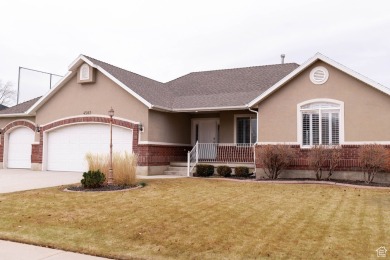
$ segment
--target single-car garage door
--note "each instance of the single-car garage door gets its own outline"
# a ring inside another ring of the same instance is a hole
[[[14,129],[9,135],[8,138],[7,168],[26,168],[28,169],[31,168],[31,158],[32,144],[34,141],[34,131],[29,128],[24,127]]]
[[[109,153],[110,131],[109,125],[103,124],[82,124],[78,125],[73,125],[59,128],[47,133],[46,143],[47,150],[46,154],[47,158],[47,170],[60,171],[86,171],[88,167],[85,157],[86,153],[90,152],[94,153],[107,154]],[[132,152],[132,143],[133,135],[132,130],[115,126],[113,126],[113,152]]]

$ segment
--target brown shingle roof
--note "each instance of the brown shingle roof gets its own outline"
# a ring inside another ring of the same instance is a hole
[[[292,63],[281,64],[241,68],[220,70],[199,72],[191,73],[167,83],[167,84],[174,94],[174,98],[172,107],[176,109],[190,108],[213,107],[244,106],[283,78],[299,66],[298,64]]]
[[[37,102],[41,97],[37,97],[37,98],[32,99],[16,105],[2,110],[0,110],[0,114],[20,114],[25,112]]]
[[[163,83],[154,80],[112,65],[96,59],[86,56],[84,56],[95,64],[99,66],[109,73],[117,79],[150,103],[154,105],[157,105],[165,107],[170,107],[172,97],[166,89]]]
[[[151,104],[172,109],[225,107],[236,106],[244,106],[291,72],[300,65],[293,63],[230,69],[198,72],[191,73],[166,83],[162,83],[112,65],[87,56],[84,56],[92,62],[105,70]]]

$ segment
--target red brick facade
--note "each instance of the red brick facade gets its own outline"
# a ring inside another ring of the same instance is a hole
[[[133,130],[133,146],[132,148],[134,153],[138,154],[139,158],[139,166],[151,166],[168,165],[172,161],[186,161],[187,152],[191,147],[161,145],[139,144],[139,132],[138,125],[133,123],[117,119],[113,119],[113,125],[119,126]],[[32,144],[32,150],[31,163],[42,163],[43,155],[43,133],[52,130],[56,128],[74,124],[92,123],[102,123],[109,124],[110,120],[108,117],[90,117],[78,117],[61,120],[45,125],[40,130],[40,140],[39,144]],[[22,126],[31,128],[34,132],[36,127],[32,122],[22,121],[15,121],[7,126],[3,131],[4,133],[14,127],[18,127]],[[4,135],[1,135],[0,156],[1,161],[3,161],[3,153]]]
[[[358,150],[361,145],[341,145],[342,152],[341,161],[337,169],[339,171],[360,171],[359,164]],[[308,157],[310,149],[303,149],[298,145],[290,145],[294,149],[296,153],[296,157],[288,169],[293,170],[309,170]],[[261,164],[259,156],[259,150],[261,146],[256,146],[256,167],[261,168]],[[390,152],[390,145],[384,145],[385,148]]]

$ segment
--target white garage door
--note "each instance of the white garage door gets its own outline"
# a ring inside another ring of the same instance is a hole
[[[85,171],[88,169],[88,165],[85,159],[87,152],[109,154],[110,130],[109,125],[101,124],[82,124],[80,125],[75,125],[59,128],[48,133],[46,141],[47,145],[47,152],[45,153],[47,157],[47,170],[60,171]],[[132,139],[133,137],[132,130],[119,127],[113,126],[113,152],[124,152],[122,151],[132,152]]]
[[[21,128],[17,128],[10,133],[8,139],[8,151],[7,168],[31,168],[31,158],[32,144],[34,141],[34,132],[29,128],[23,127],[19,127]]]

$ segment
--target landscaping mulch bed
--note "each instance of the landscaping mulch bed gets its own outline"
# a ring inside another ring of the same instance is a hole
[[[224,177],[217,175],[212,175],[214,176],[207,177],[205,178],[228,179],[237,180],[241,180],[271,182],[275,182],[275,183],[279,182],[284,183],[289,182],[293,183],[294,182],[300,182],[304,183],[307,182],[308,184],[315,183],[322,184],[320,183],[327,184],[342,184],[353,185],[369,187],[386,187],[390,188],[390,183],[379,183],[373,182],[369,184],[365,183],[364,181],[352,180],[338,180],[334,179],[328,180],[318,180],[311,178],[289,178],[267,179],[268,178],[260,179],[256,179],[254,175],[247,177],[237,177],[233,175],[230,177]]]
[[[257,179],[257,181],[271,181],[275,182],[282,181],[287,182],[291,181],[291,182],[295,181],[299,181],[306,182],[304,181],[311,182],[315,182],[319,183],[323,182],[324,184],[328,182],[334,183],[347,184],[360,186],[379,187],[390,187],[390,184],[386,183],[377,183],[373,182],[369,184],[365,183],[364,181],[352,180],[337,180],[333,179],[329,180],[319,180],[307,178],[279,178],[275,180],[271,179]]]
[[[106,185],[98,188],[89,189],[91,188],[84,188],[81,186],[71,186],[66,188],[65,191],[85,192],[95,192],[114,191],[119,191],[126,190],[135,189],[143,187],[142,185],[128,186],[108,185],[110,186]]]

